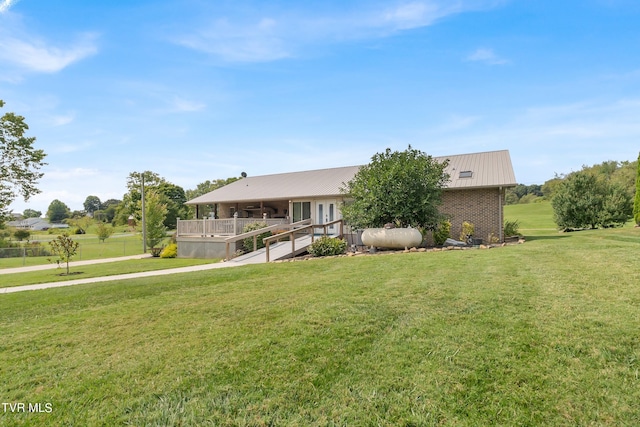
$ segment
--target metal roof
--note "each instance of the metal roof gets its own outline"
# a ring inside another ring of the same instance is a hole
[[[341,195],[340,188],[355,176],[361,166],[344,167],[266,175],[244,178],[187,202],[188,205],[222,203],[249,202],[263,200],[285,200],[305,198],[332,197]],[[446,189],[466,189],[492,187],[506,187],[515,186],[516,182],[510,157],[508,150],[447,156],[433,157],[438,161],[450,160],[446,171],[451,177]],[[460,171],[471,171],[471,176],[466,178],[460,178]]]

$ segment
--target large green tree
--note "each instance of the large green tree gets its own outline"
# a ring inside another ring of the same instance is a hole
[[[26,201],[33,195],[41,192],[36,186],[38,181],[44,174],[39,170],[47,163],[43,161],[46,155],[43,150],[34,148],[36,137],[26,137],[25,133],[29,128],[22,116],[10,112],[0,116],[0,225],[2,225],[9,214],[9,206],[19,195]],[[4,107],[4,102],[0,99],[0,108]]]
[[[401,227],[411,226],[432,229],[436,227],[440,220],[438,207],[441,203],[443,189],[450,177],[445,172],[448,162],[438,162],[431,156],[410,146],[406,150],[401,152],[388,149],[383,153],[375,154],[368,165],[361,167],[357,174],[341,189],[351,200],[342,207],[342,213],[347,223],[357,228],[381,227],[388,223],[393,223]]]
[[[42,212],[37,210],[29,209],[25,209],[23,213],[23,217],[26,218],[39,218],[42,216]]]
[[[118,206],[116,212],[116,223],[122,224],[126,224],[128,218],[132,215],[139,221],[141,220],[141,195],[142,179],[144,176],[145,191],[150,190],[154,190],[158,192],[167,210],[164,221],[164,225],[168,228],[172,229],[176,228],[177,218],[188,219],[191,215],[190,210],[186,207],[185,203],[187,199],[184,191],[181,187],[169,182],[158,174],[151,171],[146,171],[141,173],[137,172],[130,173],[127,179],[127,186],[129,190],[123,197],[122,201]]]
[[[54,199],[50,204],[47,211],[46,215],[50,222],[54,223],[58,223],[63,221],[71,216],[71,212],[68,206],[64,203],[58,199]]]
[[[569,174],[555,189],[552,204],[554,211],[554,220],[559,228],[566,229],[607,227],[617,225],[622,225],[631,217],[632,211],[631,197],[623,186],[597,175],[592,171],[585,170]]]
[[[85,199],[85,201],[83,205],[86,212],[87,213],[92,215],[97,211],[101,209],[102,209],[102,204],[98,196],[90,195]]]

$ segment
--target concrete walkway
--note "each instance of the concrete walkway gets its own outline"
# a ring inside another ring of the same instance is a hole
[[[32,290],[36,290],[84,284],[140,278],[200,271],[241,266],[246,264],[232,261],[226,262],[222,262],[152,271],[80,279],[66,281],[0,288],[0,294],[11,293]],[[125,257],[96,260],[78,261],[69,264],[74,266],[121,261],[131,259],[139,259],[149,257],[151,255],[138,255],[131,257]],[[29,271],[35,271],[53,268],[57,268],[57,265],[24,267],[0,270],[0,274],[17,273]]]

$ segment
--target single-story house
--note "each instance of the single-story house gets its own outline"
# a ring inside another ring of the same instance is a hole
[[[203,218],[208,214],[218,219],[234,218],[278,218],[292,222],[310,218],[316,224],[327,223],[341,218],[340,206],[348,196],[341,193],[341,188],[355,176],[361,166],[349,166],[334,168],[246,177],[211,192],[188,201],[187,205],[195,206],[197,218]],[[440,207],[440,212],[449,215],[452,224],[451,235],[457,239],[463,221],[473,222],[475,229],[475,237],[486,240],[491,237],[503,241],[503,210],[505,189],[517,185],[508,150],[435,157],[438,161],[449,161],[446,171],[451,178],[443,194],[443,203]]]
[[[46,219],[40,218],[28,218],[19,220],[7,222],[7,225],[21,229],[36,231],[42,231],[47,230],[53,228],[69,228],[68,224],[57,223],[51,224]]]

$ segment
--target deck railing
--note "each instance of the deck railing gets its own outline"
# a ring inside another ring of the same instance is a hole
[[[305,232],[310,234],[312,243],[314,242],[315,234],[315,230],[319,228],[323,228],[323,236],[329,235],[328,231],[329,227],[332,227],[337,224],[339,225],[338,232],[336,237],[342,237],[344,234],[344,223],[342,219],[339,219],[334,221],[322,224],[314,224],[304,225],[282,233],[262,239],[265,245],[266,263],[270,262],[270,245],[272,242],[276,242],[284,238],[289,237],[291,244],[291,253],[293,257],[296,251],[295,245],[296,235],[298,233]]]
[[[288,220],[284,218],[280,219],[244,218],[232,218],[228,219],[210,219],[182,220],[178,219],[177,224],[177,237],[198,237],[221,236],[234,236],[242,233],[246,225],[258,222],[264,222],[269,226],[281,224],[289,224]]]

